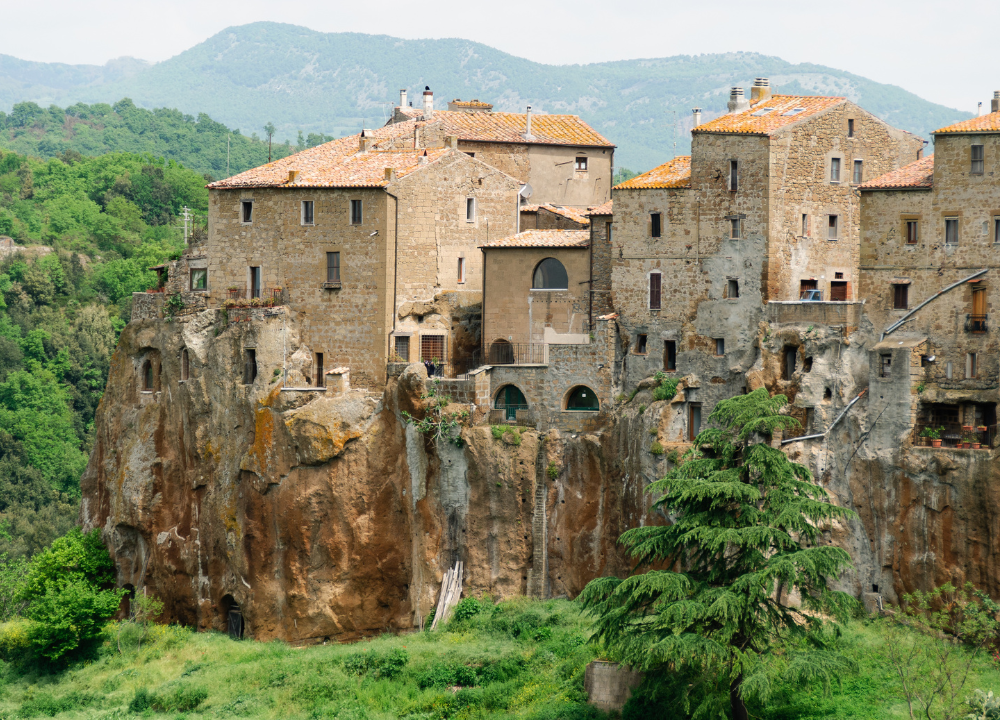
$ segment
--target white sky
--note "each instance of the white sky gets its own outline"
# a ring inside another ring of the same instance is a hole
[[[1000,89],[1000,64],[995,57],[1000,16],[1000,2],[981,0],[848,0],[774,0],[652,1],[648,0],[502,1],[330,0],[238,0],[0,0],[3,35],[0,52],[27,60],[100,64],[124,54],[156,62],[177,54],[229,26],[261,20],[286,22],[325,32],[351,31],[411,38],[459,37],[478,41],[504,51],[544,63],[565,64],[686,54],[756,51],[794,62],[810,62],[850,71],[877,81],[898,85],[929,100],[972,112],[980,100],[988,112],[993,89]]]

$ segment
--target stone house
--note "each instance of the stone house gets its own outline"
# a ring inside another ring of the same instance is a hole
[[[861,241],[860,292],[866,300],[865,313],[881,341],[870,349],[871,387],[899,386],[893,396],[898,401],[880,422],[894,434],[893,443],[920,443],[922,429],[944,427],[944,446],[955,446],[971,428],[990,428],[972,433],[985,444],[995,434],[998,374],[998,343],[992,307],[1000,280],[1000,131],[1000,98],[993,99],[993,113],[934,131],[934,154],[861,185]],[[906,353],[910,345],[920,351],[915,360]]]
[[[304,344],[314,352],[312,383],[322,384],[323,367],[349,366],[354,384],[375,389],[384,383],[387,360],[394,356],[409,361],[433,360],[447,372],[464,371],[478,347],[483,258],[477,247],[492,238],[513,235],[516,228],[519,182],[510,176],[460,150],[454,137],[433,149],[400,148],[398,128],[384,128],[330,142],[210,185],[209,234],[202,249],[204,270],[197,279],[215,307],[231,297],[257,298],[279,290],[284,301],[302,322]]]
[[[488,102],[452,100],[448,110],[435,110],[433,94],[429,89],[424,90],[422,107],[414,108],[407,104],[407,90],[400,91],[400,105],[395,108],[390,123],[415,147],[435,147],[451,136],[458,137],[458,149],[486,162],[531,187],[531,201],[537,204],[549,203],[586,210],[610,199],[615,146],[576,115],[533,114],[529,105],[525,113],[494,112]]]
[[[773,95],[766,79],[758,79],[749,102],[740,88],[733,88],[728,114],[699,125],[700,109],[695,111],[691,156],[680,157],[615,187],[612,248],[612,302],[629,345],[622,358],[622,382],[627,388],[660,370],[683,377],[690,418],[687,437],[694,438],[703,405],[707,414],[718,400],[743,392],[747,374],[757,359],[756,337],[768,303],[798,303],[802,290],[821,290],[825,302],[848,302],[857,299],[858,231],[859,214],[856,188],[866,180],[919,158],[924,141],[891,127],[845,98]]]
[[[579,230],[589,228],[590,222],[587,211],[579,208],[547,204],[541,205],[522,205],[520,211],[520,224],[519,231],[534,230]]]

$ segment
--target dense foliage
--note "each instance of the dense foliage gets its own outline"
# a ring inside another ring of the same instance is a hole
[[[747,702],[760,705],[768,701],[777,677],[793,675],[827,683],[846,668],[839,657],[822,649],[829,639],[822,613],[845,621],[855,601],[848,595],[830,590],[828,583],[850,565],[845,550],[822,543],[822,527],[832,520],[850,517],[854,513],[828,503],[825,491],[814,482],[808,470],[765,442],[775,430],[794,426],[797,421],[779,412],[788,402],[782,395],[770,397],[764,388],[719,402],[710,418],[714,426],[702,431],[684,460],[649,489],[660,496],[654,504],[673,522],[629,530],[620,537],[640,566],[655,568],[627,579],[601,578],[590,582],[580,599],[597,615],[595,639],[604,642],[617,657],[644,670],[667,675],[666,683],[680,705],[696,716],[714,716],[727,704],[736,720],[747,719]],[[793,642],[807,635],[814,646],[799,652]]]

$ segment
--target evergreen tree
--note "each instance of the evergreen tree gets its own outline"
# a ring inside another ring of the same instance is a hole
[[[795,419],[779,414],[788,399],[761,389],[720,402],[710,417],[716,427],[702,431],[683,461],[649,489],[660,496],[654,505],[665,513],[672,524],[631,529],[620,538],[640,567],[668,567],[625,578],[600,578],[589,583],[580,599],[597,617],[595,639],[623,661],[648,672],[670,668],[672,675],[704,680],[683,683],[685,711],[701,717],[718,710],[720,696],[705,690],[708,684],[727,690],[733,719],[748,719],[746,701],[766,701],[775,673],[821,680],[825,685],[847,662],[822,647],[826,623],[817,615],[822,612],[843,621],[856,603],[848,594],[829,590],[828,582],[850,566],[845,550],[820,544],[823,524],[852,517],[852,511],[829,504],[825,491],[813,481],[810,472],[764,441],[777,429],[797,426]],[[795,640],[806,637],[814,649],[797,654]]]

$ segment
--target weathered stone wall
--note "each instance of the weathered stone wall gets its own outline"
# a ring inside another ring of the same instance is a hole
[[[613,312],[612,295],[612,259],[614,246],[612,242],[613,230],[613,216],[608,215],[591,216],[591,291],[593,295],[592,308],[592,314],[594,318]]]

